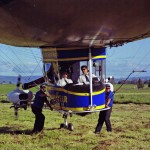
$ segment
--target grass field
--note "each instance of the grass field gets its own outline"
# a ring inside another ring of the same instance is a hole
[[[122,88],[117,91],[115,95],[115,103],[127,104],[127,103],[144,104],[150,104],[150,89],[146,84],[143,89],[138,89],[137,90],[136,85],[123,85]],[[15,89],[16,85],[10,84],[1,84],[0,87],[0,101],[5,101],[7,99],[6,95],[10,92]],[[33,87],[35,88],[31,88],[31,90],[34,94],[38,89],[38,87]],[[120,85],[116,84],[117,85],[114,85],[115,90],[117,90]]]
[[[124,85],[120,90],[119,89],[117,93],[116,91],[115,98],[115,103],[122,103],[126,104],[127,103],[142,104],[150,104],[150,87],[147,86],[149,85],[145,85],[144,88],[140,89],[137,89],[136,85]],[[115,85],[115,90],[117,90],[120,85]]]
[[[0,103],[0,117],[1,115],[0,124],[0,150],[42,150],[92,150],[149,150],[150,148],[150,100],[146,101],[150,96],[150,89],[146,88],[138,90],[131,85],[125,85],[115,96],[116,103],[114,105],[112,114],[111,119],[113,129],[113,133],[107,133],[104,125],[100,135],[96,135],[93,133],[97,122],[99,113],[93,113],[83,117],[74,114],[72,118],[68,117],[68,122],[73,123],[74,127],[74,131],[70,131],[66,129],[59,129],[60,124],[64,122],[61,114],[57,112],[44,109],[43,112],[46,116],[44,132],[36,135],[31,135],[31,131],[33,127],[34,121],[34,116],[31,111],[30,107],[26,110],[20,109],[18,119],[15,118],[13,109],[10,109],[11,103]],[[140,95],[143,94],[140,99],[141,104],[136,104],[136,97],[133,95]],[[2,90],[10,92],[12,87],[8,89],[6,84],[0,91]],[[124,101],[128,101],[131,95],[133,96],[132,100],[130,103]],[[119,97],[123,94],[124,98]],[[114,87],[117,88],[118,84]],[[144,95],[143,93],[148,93]],[[125,105],[124,103],[129,103]],[[135,104],[133,101],[134,98]],[[37,89],[34,90],[37,91]]]

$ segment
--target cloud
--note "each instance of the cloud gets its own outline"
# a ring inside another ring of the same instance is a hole
[[[41,62],[38,66],[38,64],[34,62],[28,62],[25,64],[14,64],[8,63],[10,62],[4,63],[0,62],[0,75],[7,76],[17,76],[18,74],[26,76],[29,75],[27,76],[36,75],[40,75],[38,76],[42,75],[42,64]]]
[[[30,75],[28,76],[32,75],[36,75],[34,74],[38,75],[42,75],[42,66],[40,65],[35,64],[37,63],[29,63],[31,64],[22,65],[18,65],[13,67],[12,71],[18,74],[25,75]]]
[[[121,61],[115,61],[117,62],[110,61],[112,62],[108,61],[106,64],[106,66],[107,76],[112,75],[118,78],[119,77],[126,77],[134,70],[142,70],[147,66],[144,64],[138,65],[138,63],[133,62],[135,61],[129,60],[125,60]],[[139,76],[143,75],[141,76],[148,76],[149,74],[148,68],[146,73],[135,73],[134,76],[136,75],[136,76],[138,75]]]

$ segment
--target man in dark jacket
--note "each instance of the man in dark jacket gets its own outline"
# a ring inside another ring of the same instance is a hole
[[[35,114],[35,119],[34,128],[32,132],[33,133],[37,133],[43,130],[44,125],[45,117],[42,113],[42,109],[44,105],[45,102],[49,107],[52,111],[52,108],[48,100],[47,99],[48,96],[47,95],[45,92],[46,92],[46,87],[45,85],[41,85],[40,88],[40,90],[36,93],[34,101],[31,107],[32,108],[32,112]]]
[[[100,133],[101,130],[104,122],[105,122],[107,131],[109,132],[113,131],[112,130],[110,119],[111,114],[112,110],[113,103],[114,97],[113,99],[114,95],[112,91],[111,93],[110,86],[109,84],[106,84],[106,88],[105,99],[105,108],[108,108],[109,106],[109,109],[102,111],[100,111],[98,122],[97,126],[96,127],[95,132],[96,134]]]

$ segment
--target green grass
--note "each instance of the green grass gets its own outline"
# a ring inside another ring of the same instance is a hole
[[[9,109],[10,104],[4,104],[0,103],[0,117],[1,115],[0,124],[0,150],[18,150],[16,149],[24,150],[39,150],[43,149],[44,150],[48,149],[55,150],[92,150],[90,149],[97,150],[123,150],[127,150],[131,149],[136,150],[141,149],[145,150],[150,148],[150,110],[150,105],[128,104],[114,104],[111,120],[113,129],[113,133],[107,133],[104,126],[100,135],[96,135],[93,133],[96,125],[99,113],[94,113],[83,117],[75,115],[74,114],[72,118],[68,117],[68,122],[73,123],[74,127],[74,131],[70,131],[66,129],[59,129],[60,123],[63,123],[63,119],[61,114],[57,112],[44,109],[43,112],[46,116],[44,132],[37,135],[30,135],[34,122],[34,116],[31,111],[30,107],[25,111],[21,109],[19,112],[18,120],[17,118],[16,120],[13,114],[13,109]]]
[[[44,109],[43,112],[46,116],[44,132],[37,135],[31,135],[31,133],[35,119],[30,107],[26,111],[20,108],[18,119],[14,117],[14,110],[9,108],[11,105],[11,103],[0,103],[0,117],[1,115],[0,124],[0,150],[39,150],[44,150],[48,149],[55,150],[94,150],[130,150],[145,150],[150,149],[150,105],[146,105],[150,103],[150,88],[144,87],[144,89],[137,90],[133,85],[124,85],[115,95],[115,102],[111,118],[112,125],[113,129],[113,133],[107,133],[104,125],[100,135],[96,135],[93,133],[97,122],[99,113],[93,113],[89,115],[82,117],[74,114],[72,118],[68,117],[68,122],[73,123],[74,127],[74,131],[70,131],[66,129],[59,129],[60,124],[64,122],[61,114],[55,111],[51,111],[47,109]],[[4,84],[0,86],[0,94],[6,94],[15,89],[15,85],[8,85]],[[38,90],[34,87],[31,91],[35,92]],[[116,89],[118,85],[115,85],[115,89]],[[1,98],[4,99],[4,96]]]
[[[115,93],[115,103],[124,104],[130,103],[141,104],[150,104],[150,89],[146,84],[143,89],[138,89],[137,90],[136,85],[123,85],[122,88]],[[16,85],[10,84],[1,84],[0,87],[0,101],[3,102],[8,102],[6,101],[7,97],[6,95],[10,92],[16,88]],[[33,88],[29,89],[34,93],[40,88],[37,87],[35,87]],[[117,85],[114,85],[115,90],[117,90],[120,85],[116,84]]]
[[[124,104],[128,103],[143,104],[150,104],[150,87],[149,89],[148,85],[145,85],[143,89],[137,89],[136,85],[126,85],[122,86],[122,88],[116,92],[115,97],[115,103],[120,103]],[[118,84],[114,86],[116,91],[120,85],[119,86]]]
[[[14,84],[0,84],[0,96],[1,94],[6,95],[13,90],[17,89],[16,88],[16,85]],[[31,88],[30,90],[35,93],[35,91],[36,93],[39,88],[37,87],[33,87],[35,88]],[[23,89],[21,87],[20,85],[20,89]]]
[[[144,87],[145,88],[137,89],[137,86],[132,84],[125,84],[116,92],[119,93],[150,93],[150,86],[149,88],[147,84],[145,84]],[[120,84],[115,84],[114,87],[115,91],[116,90],[120,87]]]
[[[14,84],[0,84],[0,102],[7,103],[8,103],[7,98],[7,94],[16,89],[16,85]],[[34,93],[38,92],[36,91],[40,89],[38,87],[34,87],[34,88],[29,89]],[[20,89],[22,89],[21,86]]]

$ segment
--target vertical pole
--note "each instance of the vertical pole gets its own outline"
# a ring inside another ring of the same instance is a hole
[[[100,34],[103,29],[103,25],[94,36],[91,41],[89,45],[89,61],[90,71],[89,69],[90,73],[90,93],[91,103],[91,107],[93,105],[92,96],[93,91],[92,86],[92,61],[91,52],[91,48],[94,43],[96,39]]]
[[[92,81],[92,59],[91,52],[91,48],[89,46],[89,69],[90,83],[90,103],[91,107],[93,105],[92,92],[93,94]]]

